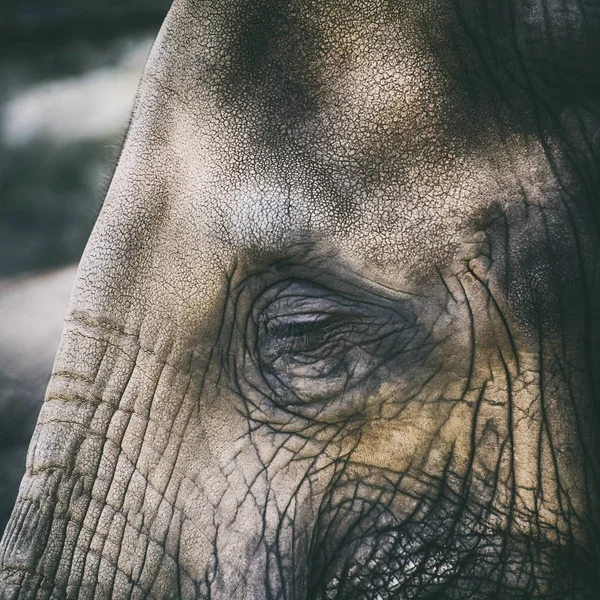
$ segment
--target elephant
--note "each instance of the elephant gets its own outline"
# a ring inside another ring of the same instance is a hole
[[[421,600],[590,600],[600,597],[599,422],[600,197],[600,4],[594,0],[175,0],[148,58],[116,171],[79,266],[51,378],[28,452],[26,470],[0,549],[0,599]]]

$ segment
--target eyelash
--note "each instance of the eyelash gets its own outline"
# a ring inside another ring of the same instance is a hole
[[[267,333],[273,338],[280,341],[286,341],[280,348],[282,354],[301,354],[316,350],[323,345],[325,336],[330,333],[335,326],[339,324],[339,320],[333,316],[325,315],[309,315],[314,318],[305,320],[282,317],[276,317],[266,322]]]

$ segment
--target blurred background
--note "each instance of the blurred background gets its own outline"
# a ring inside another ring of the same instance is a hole
[[[76,265],[96,218],[116,162],[145,60],[172,0],[23,0],[0,5],[0,533],[5,528],[24,469],[26,452],[52,366]]]

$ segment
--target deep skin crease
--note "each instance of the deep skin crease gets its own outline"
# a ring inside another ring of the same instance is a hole
[[[600,6],[593,0],[430,0],[334,0],[176,0],[149,58],[119,165],[80,266],[53,374],[30,448],[26,474],[0,550],[0,598],[342,600],[503,599],[590,600],[599,597],[599,305],[600,291],[599,184]]]

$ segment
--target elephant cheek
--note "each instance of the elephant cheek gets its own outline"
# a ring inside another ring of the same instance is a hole
[[[180,548],[180,565],[197,581],[210,580],[210,592],[215,597],[231,598],[266,597],[304,597],[310,565],[310,553],[319,506],[332,475],[334,461],[323,453],[319,444],[298,439],[292,435],[275,433],[267,427],[259,427],[242,435],[235,435],[228,426],[232,421],[231,406],[224,395],[217,399],[221,408],[212,405],[214,409],[204,420],[196,435],[203,438],[217,469],[209,479],[210,467],[201,466],[201,481],[206,494],[203,503],[188,503],[186,509],[188,521],[182,530]],[[211,513],[212,526],[202,528],[195,525]]]

